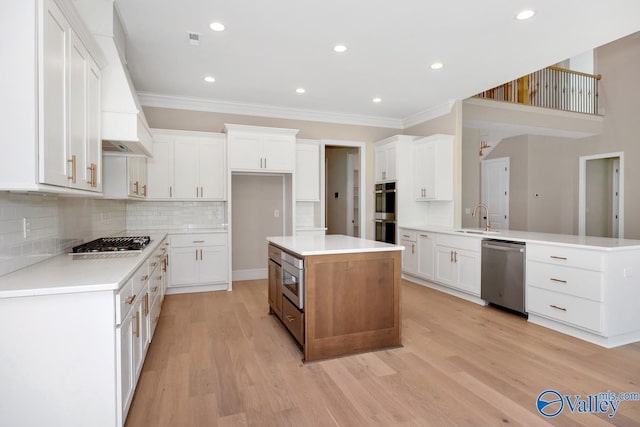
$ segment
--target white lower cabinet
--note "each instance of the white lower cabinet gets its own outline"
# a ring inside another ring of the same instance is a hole
[[[434,278],[434,240],[431,234],[426,232],[406,229],[399,229],[400,245],[406,246],[402,256],[402,269],[403,273],[412,275],[421,278],[431,280]]]
[[[406,248],[402,253],[402,271],[403,273],[415,275],[418,270],[418,255],[419,257],[418,246],[416,240],[416,232],[412,230],[401,229],[399,230],[400,244]]]
[[[229,274],[227,233],[208,233],[206,234],[177,234],[171,235],[170,264],[170,278],[168,287],[174,294],[180,288],[188,287],[190,291],[198,292],[198,287],[202,287],[202,291],[211,290],[210,285],[228,285]],[[219,286],[213,289],[219,289]]]
[[[420,232],[417,235],[417,246],[418,250],[417,263],[417,276],[431,280],[434,276],[434,239],[430,233]]]

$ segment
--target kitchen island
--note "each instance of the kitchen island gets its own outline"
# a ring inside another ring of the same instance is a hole
[[[293,236],[269,237],[269,294],[270,312],[276,315],[292,334],[302,349],[305,362],[387,348],[400,346],[400,302],[401,252],[405,247],[340,235],[318,236]],[[299,289],[299,299],[283,295],[287,275],[281,272],[286,268],[286,258],[292,256],[302,261],[297,278],[292,280]]]

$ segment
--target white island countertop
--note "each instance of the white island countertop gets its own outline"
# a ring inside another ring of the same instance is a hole
[[[0,277],[0,298],[5,298],[101,291],[118,290],[135,271],[146,261],[149,256],[159,245],[165,237],[164,233],[150,234],[151,241],[141,253],[131,256],[91,259],[85,259],[67,254],[60,255],[44,261]]]
[[[540,243],[561,246],[569,246],[587,249],[608,250],[633,250],[640,249],[640,240],[598,237],[534,232],[511,230],[496,230],[486,234],[482,233],[482,229],[464,229],[438,226],[420,225],[400,225],[399,229],[405,229],[463,236],[471,236],[483,239],[492,239],[531,243]]]
[[[283,249],[301,256],[357,253],[395,251],[404,250],[404,246],[391,244],[343,235],[304,235],[300,236],[287,236],[267,237],[267,241]]]

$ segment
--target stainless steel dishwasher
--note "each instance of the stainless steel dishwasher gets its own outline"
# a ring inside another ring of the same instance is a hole
[[[525,243],[488,239],[482,241],[481,258],[481,298],[487,302],[513,310],[525,315]]]

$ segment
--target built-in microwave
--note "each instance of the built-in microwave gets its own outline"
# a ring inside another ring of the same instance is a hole
[[[281,253],[282,273],[282,294],[286,297],[296,306],[301,310],[304,308],[304,260],[296,257],[284,251]]]

